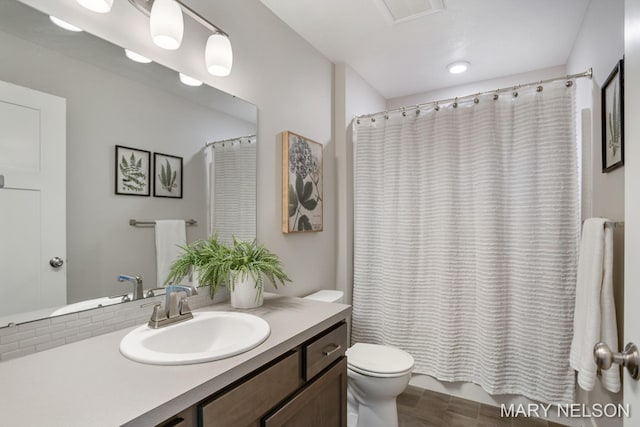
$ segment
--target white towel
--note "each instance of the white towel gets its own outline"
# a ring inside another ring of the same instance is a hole
[[[578,385],[588,392],[594,388],[597,371],[593,355],[593,347],[600,341],[605,342],[613,351],[617,351],[618,343],[617,328],[612,279],[613,257],[613,229],[604,225],[608,220],[601,218],[590,218],[585,221],[581,243],[577,276],[574,321],[574,332],[570,355],[570,364],[578,373]],[[612,392],[618,392],[620,388],[620,367],[614,364],[610,369],[602,371],[601,379],[603,387]]]
[[[163,287],[170,270],[173,263],[183,251],[178,245],[182,246],[186,245],[186,229],[184,220],[157,220],[155,227],[156,250],[157,270],[157,287]]]

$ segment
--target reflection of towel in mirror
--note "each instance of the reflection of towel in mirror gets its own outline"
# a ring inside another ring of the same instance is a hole
[[[605,227],[607,220],[602,218],[589,218],[584,223],[578,266],[574,320],[574,334],[570,355],[570,364],[578,373],[578,384],[585,390],[592,390],[595,384],[597,369],[593,355],[593,348],[600,341],[605,342],[613,351],[617,351],[618,339],[612,279],[613,257],[613,231],[611,227]],[[620,391],[620,367],[614,364],[610,369],[602,371],[601,382],[608,391],[616,392]]]
[[[155,227],[156,253],[157,267],[157,286],[162,287],[170,271],[172,264],[183,251],[178,247],[186,245],[186,229],[184,220],[157,220]]]

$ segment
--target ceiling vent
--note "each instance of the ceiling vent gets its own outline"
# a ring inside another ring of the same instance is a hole
[[[434,13],[443,10],[444,8],[443,0],[376,0],[387,19],[391,21],[394,24],[398,24]]]

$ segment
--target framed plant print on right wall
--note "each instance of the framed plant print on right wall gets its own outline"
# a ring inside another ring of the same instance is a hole
[[[624,163],[624,59],[621,59],[612,71],[603,86],[601,92],[602,114],[602,172],[607,173],[623,165]]]
[[[323,231],[323,165],[322,161],[323,145],[307,138],[289,131],[283,131],[282,136],[282,153],[283,157],[282,198],[283,206],[282,233],[315,232]]]

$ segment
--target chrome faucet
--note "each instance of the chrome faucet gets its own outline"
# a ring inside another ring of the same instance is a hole
[[[139,276],[120,275],[116,278],[120,282],[128,281],[132,283],[133,287],[132,300],[138,300],[144,298],[143,289],[143,278]]]
[[[163,310],[160,302],[153,303],[154,307],[152,315],[148,325],[150,328],[157,329],[175,323],[181,322],[187,320],[192,319],[193,315],[188,304],[187,297],[198,294],[196,287],[181,285],[170,285],[166,287],[165,309]],[[142,306],[150,305],[149,303]]]

